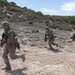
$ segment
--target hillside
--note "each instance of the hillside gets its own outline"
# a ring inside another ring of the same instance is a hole
[[[25,58],[26,58],[25,62],[21,62],[23,61],[20,59],[13,60],[9,58],[10,59],[11,67],[12,65],[12,70],[8,72],[6,72],[1,68],[5,66],[6,65],[4,65],[2,57],[1,58],[2,52],[2,48],[0,48],[0,75],[75,75],[75,42],[74,42],[69,38],[71,38],[71,34],[72,32],[61,30],[56,29],[52,29],[55,34],[58,37],[55,40],[56,44],[57,42],[59,46],[57,47],[53,46],[54,49],[53,50],[49,49],[48,42],[44,42],[44,34],[45,32],[44,27],[45,25],[41,27],[42,23],[40,24],[36,23],[32,25],[27,23],[28,22],[15,22],[17,23],[12,23],[11,26],[15,31],[18,35],[18,37],[21,47],[21,49],[20,52],[17,48],[16,53],[17,55],[24,54],[25,54]],[[3,29],[0,29],[0,37],[3,31]],[[36,31],[37,28],[40,31],[38,32],[33,32],[34,29]],[[36,26],[37,24],[37,27]]]
[[[1,69],[6,66],[5,65],[3,60],[2,58],[3,48],[0,47],[0,75],[75,75],[75,41],[74,43],[71,39],[71,37],[73,33],[71,30],[72,27],[74,27],[75,19],[74,21],[75,17],[73,16],[58,16],[44,15],[40,12],[36,12],[26,7],[23,8],[16,5],[14,2],[8,3],[7,0],[0,0],[0,23],[4,20],[8,20],[10,22],[10,26],[18,35],[18,40],[20,44],[21,48],[20,50],[16,49],[16,54],[18,55],[25,54],[25,62],[21,62],[23,61],[20,59],[16,59],[14,60],[9,58],[10,63],[12,68],[12,70],[7,72]],[[48,45],[48,42],[45,42],[44,39],[45,32],[44,27],[45,29],[46,24],[50,27],[56,37],[55,41],[58,45],[58,47],[53,46],[53,49],[50,49]],[[0,28],[0,39],[3,32],[3,30],[4,29]],[[71,31],[66,31],[69,30]]]
[[[47,24],[50,26],[48,27],[51,27],[55,29],[57,28],[61,30],[64,29],[71,30],[72,26],[73,28],[75,24],[75,17],[73,16],[56,16],[52,15],[54,16],[50,15],[45,15],[40,12],[41,11],[35,12],[34,10],[30,9],[26,8],[28,7],[23,7],[23,8],[16,5],[16,3],[12,2],[8,3],[10,2],[7,2],[7,0],[0,0],[0,15],[1,13],[0,18],[1,22],[3,20],[7,20],[13,22],[27,22],[31,24],[33,24],[35,22]]]

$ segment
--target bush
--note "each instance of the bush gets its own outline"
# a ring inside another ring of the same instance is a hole
[[[23,9],[27,10],[27,7],[23,7]]]
[[[14,2],[10,2],[10,4],[16,6],[16,3]]]
[[[14,6],[14,7],[11,6],[9,7],[8,8],[9,11],[17,12],[21,12],[22,14],[22,9],[19,8]]]
[[[33,24],[34,23],[30,21],[29,24]]]
[[[75,24],[75,17],[73,16],[67,18],[66,17],[65,22],[72,24]]]
[[[32,33],[39,33],[39,31],[38,30],[34,30],[33,28]]]

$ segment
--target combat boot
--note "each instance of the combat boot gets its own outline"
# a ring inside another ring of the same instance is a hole
[[[22,56],[21,54],[21,58],[24,63],[25,59],[25,54],[23,54]]]
[[[11,70],[11,66],[9,62],[5,63],[6,65],[6,67],[4,68],[1,69],[3,70],[10,71]]]
[[[56,44],[56,47],[58,47],[58,44]]]
[[[4,67],[6,68],[2,68],[2,70],[9,71],[11,71],[11,67]]]

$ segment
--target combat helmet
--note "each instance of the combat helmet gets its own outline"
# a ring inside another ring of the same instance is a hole
[[[2,24],[2,26],[6,26],[5,25],[9,26],[9,22],[7,21],[3,21]]]
[[[47,26],[44,28],[49,30],[49,27]]]

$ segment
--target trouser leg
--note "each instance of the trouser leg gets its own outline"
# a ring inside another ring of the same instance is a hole
[[[16,59],[16,48],[13,44],[12,46],[9,46],[9,55],[11,59]]]
[[[17,46],[14,45],[10,46],[9,53],[11,59],[16,59],[21,58],[24,63],[25,60],[25,55],[24,54],[22,55],[16,55],[16,47]]]
[[[6,67],[10,68],[11,67],[10,64],[8,57],[9,50],[8,49],[6,45],[3,50],[3,55],[2,56],[4,60],[4,62],[6,66]]]
[[[48,44],[51,49],[52,47],[52,46],[49,40]]]

